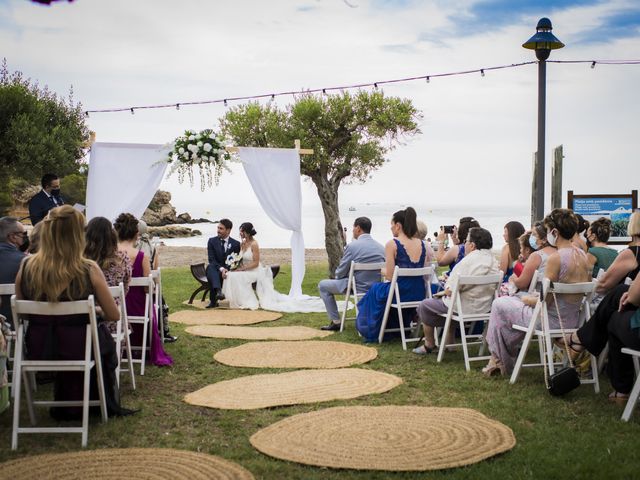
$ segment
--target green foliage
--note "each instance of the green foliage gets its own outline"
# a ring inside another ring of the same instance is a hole
[[[629,219],[623,219],[617,220],[612,222],[611,237],[626,237],[628,233],[628,227]]]
[[[5,59],[0,70],[0,168],[6,177],[19,177],[34,183],[39,182],[43,173],[52,172],[62,176],[77,172],[83,155],[83,145],[89,137],[89,132],[84,122],[84,116],[79,103],[74,103],[72,89],[68,99],[60,98],[46,87],[42,88],[36,83],[24,78],[21,72],[10,73]]]
[[[61,188],[63,197],[66,203],[72,205],[76,203],[86,205],[86,197],[87,177],[85,174],[75,173],[66,176],[61,179]]]
[[[422,117],[409,100],[395,97],[386,97],[382,91],[369,92],[360,91],[355,94],[347,92],[339,95],[317,96],[309,94],[296,99],[295,103],[281,110],[272,104],[263,105],[253,102],[231,108],[220,121],[221,131],[239,145],[248,146],[292,148],[295,139],[299,139],[304,148],[312,148],[315,154],[301,156],[301,172],[316,181],[325,180],[337,186],[344,178],[363,182],[372,171],[381,166],[386,160],[385,156],[405,137],[421,133],[416,122]]]

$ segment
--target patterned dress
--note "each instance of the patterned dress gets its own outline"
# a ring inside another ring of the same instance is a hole
[[[507,296],[494,300],[491,310],[486,339],[492,354],[502,362],[503,374],[509,374],[514,368],[520,345],[525,336],[525,332],[513,329],[513,325],[528,327],[531,320],[534,308],[524,304],[520,296]],[[579,320],[579,310],[580,302],[575,303],[562,296],[557,296],[558,306],[565,328],[576,328]],[[573,262],[573,255],[586,256],[585,251],[572,247],[558,249],[561,263],[558,282],[563,282]],[[551,329],[560,328],[556,309],[552,296],[548,301],[548,309],[549,325]]]

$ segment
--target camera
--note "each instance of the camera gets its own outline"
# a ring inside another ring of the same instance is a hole
[[[447,225],[439,227],[443,230],[443,232],[446,234],[452,234],[455,227],[454,225]]]

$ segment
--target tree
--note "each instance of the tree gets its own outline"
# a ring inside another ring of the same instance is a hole
[[[46,87],[40,88],[38,84],[24,78],[21,72],[10,73],[5,58],[0,69],[0,192],[9,192],[8,186],[12,177],[38,184],[43,173],[52,172],[61,176],[78,172],[84,152],[83,148],[89,138],[89,131],[84,121],[84,116],[79,103],[74,103],[72,89],[67,100],[60,98]],[[6,198],[0,198],[0,210],[8,206]]]
[[[261,105],[255,101],[231,108],[220,121],[222,133],[241,146],[290,148],[296,139],[300,139],[303,147],[314,149],[314,155],[301,155],[301,173],[309,177],[316,186],[323,210],[325,221],[325,244],[328,255],[331,275],[342,257],[343,243],[338,201],[338,190],[342,182],[365,182],[372,172],[387,161],[386,154],[399,144],[403,136],[411,136],[420,132],[416,122],[422,117],[409,100],[392,97],[386,97],[382,91],[368,92],[360,91],[353,95],[347,92],[338,95],[316,96],[309,94],[297,98],[294,103],[281,110],[272,104]]]

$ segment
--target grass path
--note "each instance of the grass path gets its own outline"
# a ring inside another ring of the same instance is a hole
[[[640,430],[640,410],[628,424],[619,420],[623,408],[607,401],[606,396],[610,390],[607,377],[601,379],[601,394],[595,395],[591,386],[583,386],[563,398],[553,398],[545,391],[541,370],[525,369],[518,384],[512,386],[503,378],[486,379],[480,374],[478,365],[470,372],[465,372],[461,353],[448,354],[442,364],[437,364],[434,355],[419,358],[402,350],[399,340],[378,346],[379,355],[377,359],[360,367],[381,371],[400,376],[405,383],[387,393],[350,400],[248,411],[217,410],[187,405],[181,398],[186,394],[215,382],[247,375],[280,371],[228,367],[213,361],[213,354],[218,350],[239,345],[245,341],[195,337],[185,333],[182,325],[172,324],[172,333],[179,335],[179,341],[166,347],[176,362],[172,368],[149,367],[144,377],[137,377],[138,391],[131,391],[125,379],[123,387],[124,406],[143,409],[133,417],[113,419],[104,425],[93,422],[89,434],[89,448],[159,447],[184,449],[214,454],[239,463],[261,479],[322,479],[445,478],[449,479],[508,478],[639,478],[640,470],[637,449]],[[249,436],[259,429],[291,415],[339,405],[417,405],[473,408],[513,428],[517,441],[516,447],[508,453],[471,466],[445,471],[422,473],[361,472],[310,467],[273,459],[255,451],[249,443]],[[80,450],[80,435],[21,435],[19,451],[10,451],[11,411],[0,414],[0,461],[32,454]],[[187,268],[163,269],[165,296],[173,313],[186,307],[182,303],[196,286]],[[301,325],[319,327],[327,322],[325,314],[285,314],[281,320],[263,325]],[[303,292],[317,295],[316,283],[325,275],[326,265],[308,267]],[[344,333],[333,335],[327,339],[361,343],[351,323]],[[287,291],[291,271],[285,266],[275,281],[279,291]],[[43,423],[49,423],[46,412],[40,411],[39,418]]]

